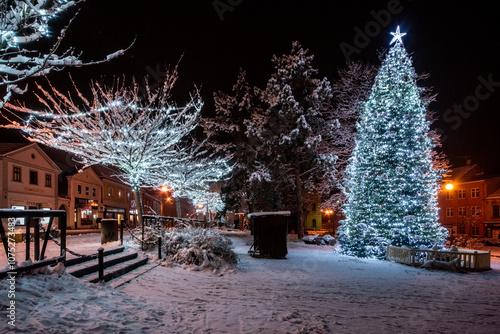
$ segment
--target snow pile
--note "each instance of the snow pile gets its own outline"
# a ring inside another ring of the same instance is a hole
[[[314,234],[316,235],[309,235],[304,237],[303,239],[304,243],[308,244],[325,245],[331,246],[335,246],[337,239],[330,235],[325,235],[321,237],[320,238],[319,234]]]
[[[230,239],[220,234],[219,230],[213,229],[202,228],[185,225],[184,227],[166,231],[163,240],[163,244],[167,258],[167,262],[173,262],[186,265],[193,265],[200,269],[211,269],[218,271],[226,267],[233,267],[237,264],[238,256],[234,251],[232,243]]]

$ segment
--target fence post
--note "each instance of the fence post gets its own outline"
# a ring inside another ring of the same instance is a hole
[[[161,240],[162,240],[161,236],[159,237],[158,238],[158,257],[161,261]]]
[[[40,232],[39,228],[40,226],[40,219],[38,218],[33,218],[34,226],[34,260],[36,261],[40,260]]]
[[[27,217],[25,217],[26,231],[25,236],[26,234],[26,253],[25,260],[29,260],[30,258],[30,248],[31,230],[31,217],[29,216]]]
[[[104,277],[103,270],[104,270],[103,265],[103,256],[104,248],[102,247],[101,246],[98,250],[98,268],[99,274],[98,272],[99,278],[99,282],[102,282],[103,280],[103,275]]]
[[[120,239],[122,247],[123,245],[123,236],[124,226],[123,226],[125,222],[124,221],[123,219],[120,223]]]

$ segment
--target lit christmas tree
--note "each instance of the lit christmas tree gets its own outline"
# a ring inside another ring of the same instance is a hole
[[[395,43],[386,56],[375,80],[369,100],[365,103],[357,128],[356,144],[350,163],[347,169],[346,194],[349,203],[345,208],[346,219],[339,230],[339,240],[344,254],[366,257],[385,258],[387,245],[417,248],[424,246],[429,247],[435,244],[443,244],[446,237],[446,230],[438,223],[437,192],[442,171],[433,168],[433,143],[428,131],[430,123],[426,118],[426,104],[422,98],[422,88],[417,87],[416,82],[417,76],[412,66],[412,62],[403,45],[401,38],[405,34],[400,32],[398,28],[391,43]]]

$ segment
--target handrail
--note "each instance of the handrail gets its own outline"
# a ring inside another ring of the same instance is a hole
[[[29,260],[31,256],[30,251],[31,227],[34,227],[34,253],[35,261],[43,260],[47,244],[51,230],[52,224],[54,218],[59,218],[59,225],[61,242],[60,245],[60,256],[66,261],[66,240],[67,218],[66,210],[30,210],[8,209],[0,209],[0,219],[5,218],[25,218],[26,238],[26,253],[25,260]],[[41,253],[40,250],[40,241],[39,237],[40,229],[39,218],[50,218],[44,239]],[[0,225],[0,233],[6,254],[8,260],[9,258],[9,249],[8,244],[11,243],[12,238],[8,238],[2,221]],[[11,226],[7,223],[7,230],[11,231]],[[32,225],[32,220],[34,224]]]

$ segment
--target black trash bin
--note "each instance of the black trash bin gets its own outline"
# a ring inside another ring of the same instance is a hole
[[[274,258],[286,258],[287,252],[288,217],[290,216],[290,211],[282,211],[278,212],[262,212],[252,213],[248,215],[252,223],[252,230],[254,237],[254,243],[250,249],[249,253],[253,256],[260,256]]]
[[[105,218],[100,221],[101,227],[101,244],[105,244],[105,243],[118,240],[118,220],[116,219]]]

